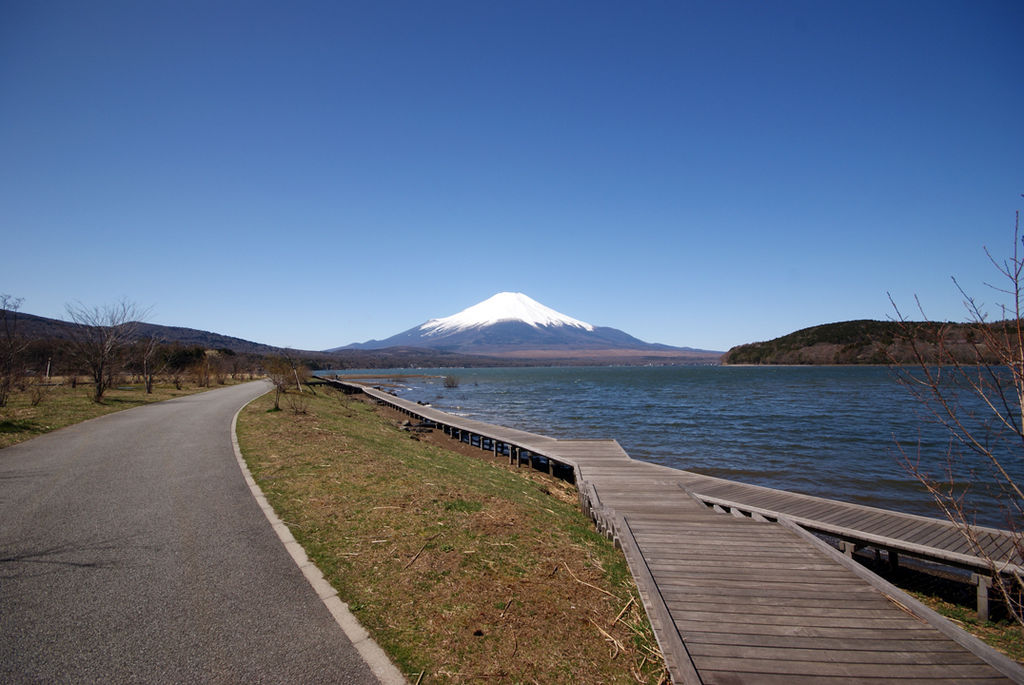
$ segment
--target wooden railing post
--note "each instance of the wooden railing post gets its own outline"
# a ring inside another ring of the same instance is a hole
[[[971,578],[971,582],[977,586],[977,609],[978,619],[983,622],[989,620],[988,591],[991,585],[992,579],[988,576],[976,573],[972,573]]]

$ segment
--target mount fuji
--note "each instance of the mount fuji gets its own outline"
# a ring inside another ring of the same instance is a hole
[[[429,320],[418,326],[383,340],[373,340],[328,350],[332,352],[348,349],[370,350],[400,347],[422,348],[463,354],[526,358],[585,357],[618,357],[648,355],[659,357],[717,358],[721,353],[644,342],[616,328],[594,326],[556,311],[521,293],[502,292],[451,316]]]

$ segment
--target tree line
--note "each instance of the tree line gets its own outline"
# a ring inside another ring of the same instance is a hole
[[[165,341],[154,335],[140,336],[141,319],[148,313],[127,301],[101,306],[67,305],[68,323],[65,337],[27,337],[18,327],[22,298],[0,293],[0,407],[5,407],[13,392],[33,392],[33,405],[44,397],[43,389],[59,383],[76,387],[81,383],[92,384],[92,400],[100,403],[108,390],[126,382],[143,383],[146,393],[152,393],[155,379],[162,378],[179,389],[186,383],[205,387],[264,375],[268,360],[262,355],[236,353],[229,349],[211,349]]]

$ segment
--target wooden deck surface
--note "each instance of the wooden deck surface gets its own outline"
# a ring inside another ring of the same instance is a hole
[[[927,682],[963,683],[1009,681],[1013,679],[926,621],[902,609],[898,591],[884,592],[801,535],[781,525],[715,512],[681,489],[678,480],[647,468],[639,478],[635,469],[625,466],[591,468],[585,477],[604,509],[621,518],[619,536],[631,536],[639,554],[629,561],[654,624],[659,612],[652,606],[663,602],[668,619],[656,627],[659,634],[675,632],[683,649],[663,643],[676,683],[814,683]],[[640,582],[648,573],[651,581],[644,587]],[[623,540],[624,551],[632,544]]]
[[[972,546],[965,535],[948,521],[935,519],[740,483],[682,471],[685,475],[679,484],[706,502],[729,506],[734,505],[746,511],[754,511],[772,518],[783,515],[810,529],[842,538],[847,537],[886,548],[913,553],[973,570],[989,572],[988,563]],[[990,558],[998,560],[1006,569],[1024,572],[1014,536],[1007,531],[975,526],[978,541]]]
[[[838,528],[859,527],[860,532],[921,547],[936,544],[937,553],[970,557],[938,521],[855,505],[833,506],[827,500],[740,484],[631,459],[614,440],[558,440],[457,417],[367,388],[367,393],[414,416],[538,454],[573,467],[581,502],[600,529],[615,537],[625,554],[675,683],[963,683],[1024,682],[1024,670],[815,538],[805,528],[806,520]],[[769,513],[774,520],[756,520],[739,512]],[[725,502],[718,512],[707,504]]]

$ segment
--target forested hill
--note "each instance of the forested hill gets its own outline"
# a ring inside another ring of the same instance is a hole
[[[280,351],[279,348],[234,337],[197,329],[136,322],[132,337],[138,339],[155,338],[164,343],[186,346],[198,346],[208,349],[229,350],[236,353],[251,354],[272,354]],[[75,324],[65,321],[29,314],[17,311],[13,316],[18,334],[28,340],[56,339],[63,340],[70,337]]]
[[[722,358],[722,364],[829,365],[911,363],[915,362],[912,341],[923,351],[929,361],[938,361],[938,340],[942,337],[946,349],[952,352],[958,360],[970,363],[979,361],[978,350],[982,356],[981,361],[991,361],[987,350],[974,344],[979,337],[975,325],[967,324],[927,322],[910,322],[903,324],[892,321],[854,320],[810,327],[766,342],[757,342],[733,347]]]

